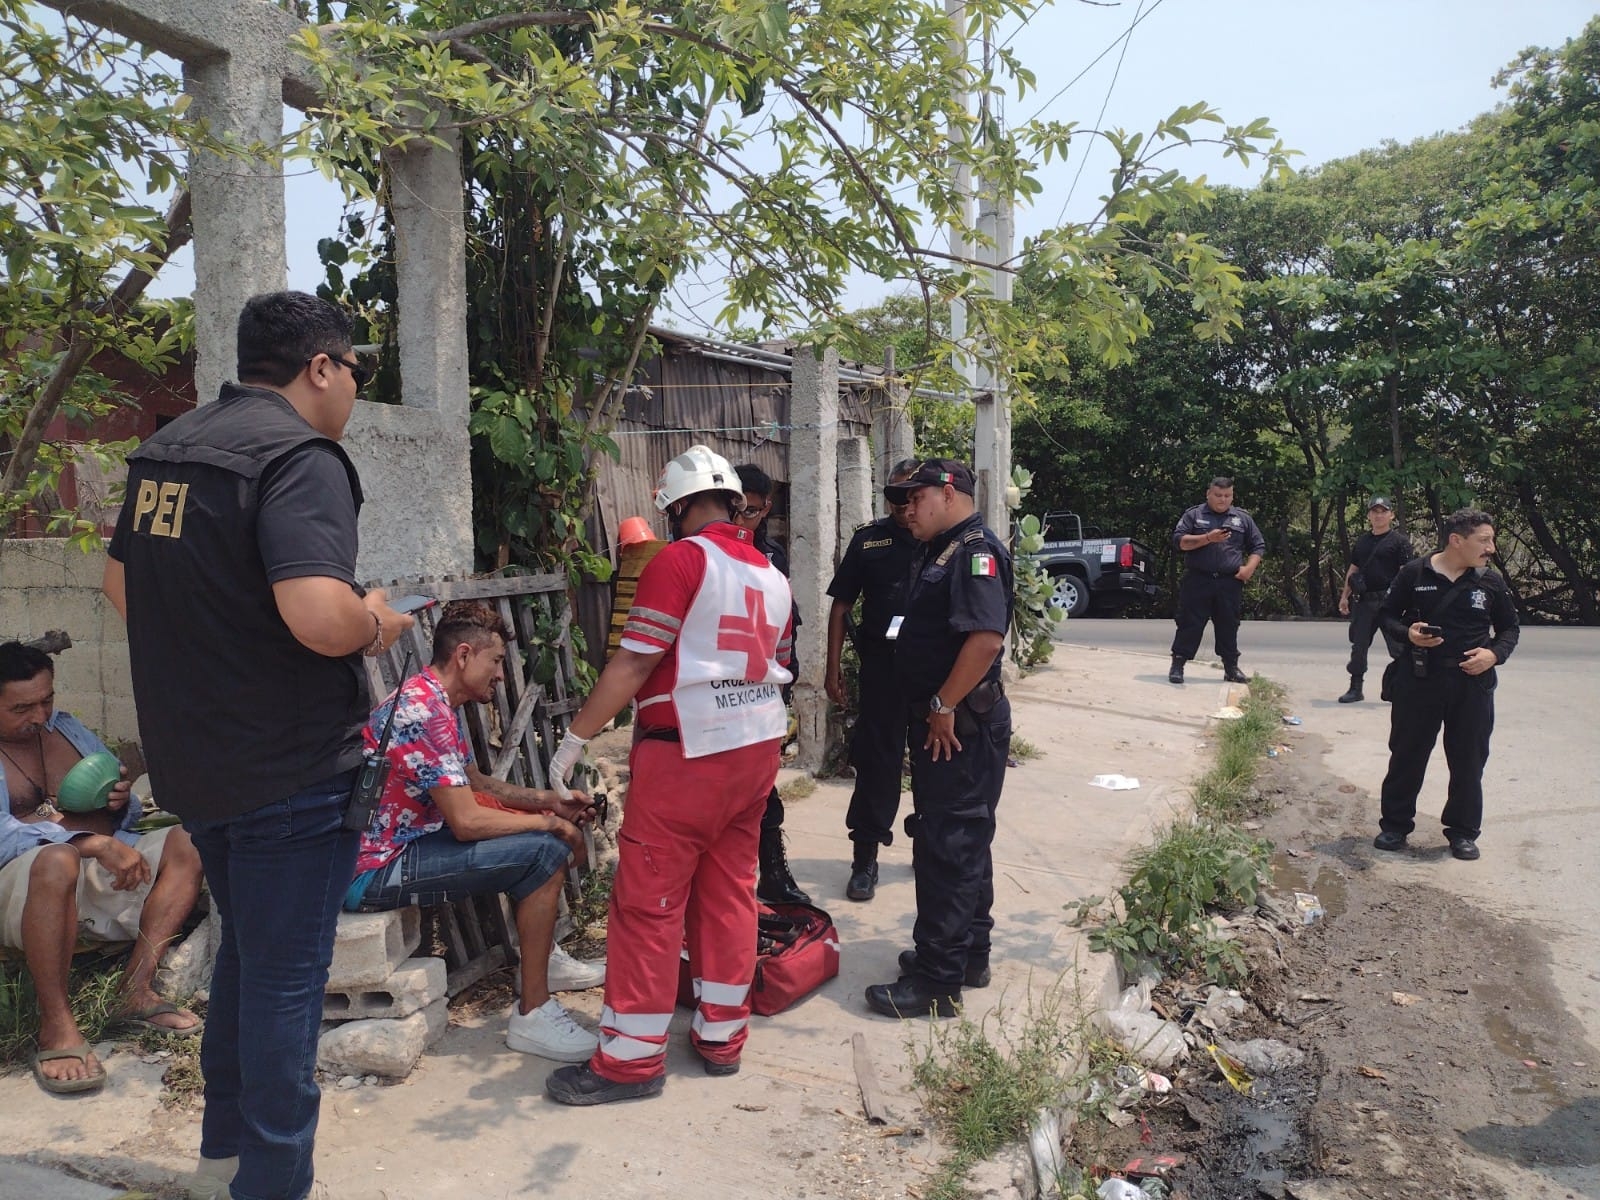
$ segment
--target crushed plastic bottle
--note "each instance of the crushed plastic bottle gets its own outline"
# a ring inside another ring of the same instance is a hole
[[[1298,716],[1290,715],[1286,715],[1282,717],[1283,724],[1294,726],[1299,726],[1303,724],[1303,720]]]
[[[1326,915],[1326,910],[1321,904],[1319,898],[1314,894],[1296,891],[1295,896],[1295,909],[1303,925],[1310,925]]]

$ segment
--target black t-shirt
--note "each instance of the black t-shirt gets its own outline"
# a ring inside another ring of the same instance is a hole
[[[855,531],[827,589],[828,595],[851,606],[859,596],[862,600],[862,614],[857,637],[858,649],[881,650],[888,647],[885,636],[892,617],[903,614],[902,603],[912,562],[921,547],[915,537],[890,517],[883,517],[862,526]]]
[[[1407,537],[1397,529],[1392,528],[1381,536],[1366,531],[1357,538],[1352,548],[1351,563],[1359,569],[1360,594],[1381,596],[1393,581],[1402,566],[1414,558],[1415,554]]]
[[[1443,630],[1443,644],[1428,650],[1430,669],[1457,668],[1464,653],[1485,646],[1493,649],[1498,663],[1504,663],[1517,646],[1520,628],[1516,608],[1504,579],[1491,569],[1474,572],[1471,581],[1463,585],[1463,594],[1450,595],[1454,582],[1432,568],[1431,556],[1422,556],[1403,565],[1385,596],[1380,616],[1391,633],[1409,647],[1409,626],[1418,620],[1436,624]]]
[[[1013,572],[1010,552],[982,520],[976,513],[926,543],[914,563],[905,600],[904,620],[895,643],[895,668],[904,695],[913,702],[926,701],[944,684],[969,634],[980,631],[1008,632],[1013,610]],[[1003,655],[999,653],[984,679],[999,680]]]
[[[187,819],[226,819],[258,808],[346,770],[361,760],[361,731],[370,705],[360,654],[331,659],[300,644],[277,611],[271,584],[297,577],[324,576],[355,586],[359,481],[341,447],[312,429],[282,397],[271,391],[227,385],[219,400],[176,419],[130,456],[126,497],[109,551],[125,568],[130,658],[144,752],[161,806]]]
[[[1234,575],[1242,566],[1248,556],[1265,554],[1265,541],[1250,513],[1233,506],[1220,515],[1203,503],[1188,510],[1180,517],[1172,536],[1173,547],[1180,549],[1181,538],[1186,535],[1208,533],[1219,526],[1229,531],[1228,541],[1206,545],[1184,552],[1185,569]]]

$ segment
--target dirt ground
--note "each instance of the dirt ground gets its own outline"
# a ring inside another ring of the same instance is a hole
[[[1309,1052],[1306,1069],[1258,1079],[1248,1099],[1232,1091],[1207,1064],[1183,1071],[1176,1093],[1104,1142],[1099,1161],[1165,1150],[1183,1152],[1188,1161],[1169,1177],[1175,1195],[1200,1200],[1293,1196],[1305,1200],[1424,1198],[1428,1200],[1526,1200],[1600,1196],[1600,1055],[1561,1005],[1551,981],[1549,952],[1539,930],[1472,906],[1425,883],[1395,882],[1372,870],[1371,797],[1321,772],[1318,739],[1305,734],[1268,766],[1261,787],[1275,807],[1257,831],[1275,845],[1275,891],[1291,908],[1296,890],[1317,894],[1327,914],[1308,928],[1255,939],[1250,952],[1257,971],[1245,994],[1251,1005],[1231,1038],[1277,1038]],[[1417,837],[1410,854],[1447,863],[1447,847]]]

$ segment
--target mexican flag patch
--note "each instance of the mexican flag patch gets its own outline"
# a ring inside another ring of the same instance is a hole
[[[975,577],[994,577],[998,575],[998,567],[994,555],[986,553],[974,554],[970,559],[970,574]]]

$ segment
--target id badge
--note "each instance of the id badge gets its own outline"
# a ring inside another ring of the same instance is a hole
[[[897,640],[904,619],[904,615],[895,615],[891,620],[886,631],[885,636],[886,640]]]

